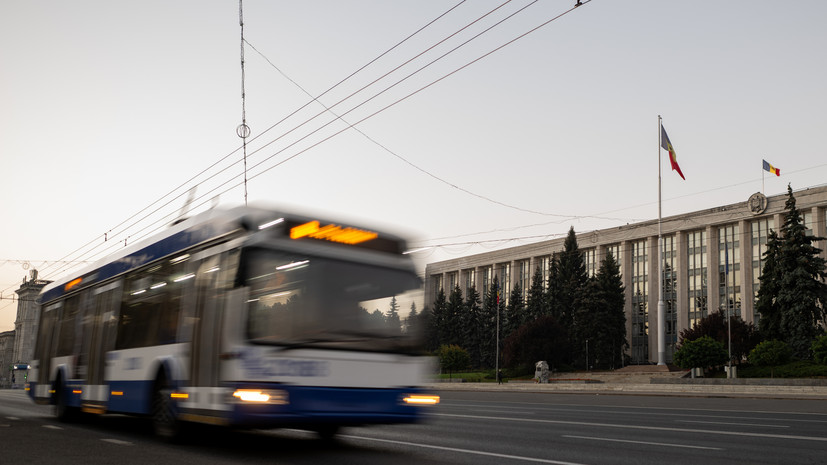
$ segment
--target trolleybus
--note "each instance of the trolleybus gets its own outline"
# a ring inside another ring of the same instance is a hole
[[[155,238],[124,248],[121,252],[44,288],[40,296],[41,316],[27,390],[36,403],[54,404],[57,417],[63,421],[82,413],[124,413],[150,416],[157,435],[175,438],[187,423],[196,422],[241,427],[291,427],[316,431],[329,438],[342,426],[415,422],[422,418],[424,406],[439,401],[419,388],[432,368],[430,359],[422,355],[415,337],[370,318],[368,310],[379,301],[419,287],[421,282],[400,238],[360,227],[257,208],[210,210],[173,226]]]

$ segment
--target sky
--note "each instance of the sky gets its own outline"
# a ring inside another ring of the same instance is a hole
[[[827,183],[827,160],[822,139],[827,130],[827,27],[827,1],[734,0],[729,1],[593,0],[573,9],[575,1],[395,0],[281,2],[244,0],[244,102],[242,106],[241,37],[238,1],[43,1],[37,2],[0,1],[0,149],[2,216],[0,231],[0,331],[13,329],[17,303],[9,299],[32,267],[45,279],[57,279],[82,262],[96,260],[164,228],[179,215],[189,192],[195,187],[192,212],[244,204],[243,141],[235,134],[243,115],[252,132],[247,141],[247,202],[320,214],[389,229],[408,238],[421,273],[427,263],[559,237],[571,228],[583,232],[657,218],[658,156],[663,164],[663,216],[670,216],[742,201],[762,189],[768,196]],[[659,149],[657,116],[661,115],[686,181],[669,169],[667,154]],[[782,170],[779,178],[762,171],[762,158]]]

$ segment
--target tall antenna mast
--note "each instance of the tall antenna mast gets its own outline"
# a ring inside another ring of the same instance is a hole
[[[249,136],[251,131],[249,127],[246,123],[246,105],[245,82],[244,37],[244,30],[242,0],[239,0],[239,19],[241,35],[240,46],[241,76],[242,117],[242,123],[238,126],[236,131],[238,136],[243,139],[244,184],[244,199],[245,207],[247,204],[247,163],[246,140]]]

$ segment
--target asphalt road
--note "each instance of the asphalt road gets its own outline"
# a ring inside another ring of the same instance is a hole
[[[827,460],[827,402],[815,400],[788,400],[501,392],[443,392],[443,403],[432,410],[431,421],[416,425],[344,429],[335,442],[323,442],[310,433],[288,430],[235,432],[221,429],[203,429],[185,445],[171,445],[156,440],[149,432],[147,423],[139,419],[112,415],[77,424],[60,424],[51,417],[49,407],[35,405],[20,391],[0,391],[0,463],[121,464],[259,464],[475,464],[567,463],[578,464],[626,464],[823,463]]]

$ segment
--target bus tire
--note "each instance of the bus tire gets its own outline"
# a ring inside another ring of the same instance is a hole
[[[154,433],[164,440],[172,442],[177,441],[182,438],[182,423],[178,418],[174,402],[171,398],[172,388],[170,384],[163,375],[159,375],[154,386],[152,400],[152,410],[151,417]]]
[[[63,380],[63,376],[59,374],[54,385],[54,415],[57,420],[61,422],[68,423],[74,421],[77,416],[77,409],[68,405],[68,398],[67,389]]]

